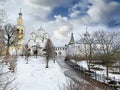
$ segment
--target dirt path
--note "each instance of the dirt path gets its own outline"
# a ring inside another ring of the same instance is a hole
[[[99,88],[98,87],[93,85],[93,84],[88,82],[88,81],[81,77],[81,73],[77,71],[64,62],[64,57],[60,57],[62,58],[56,58],[56,60],[60,66],[66,76],[73,80],[73,81],[78,82],[78,83],[82,81],[83,82],[87,84],[88,84],[88,83],[92,85],[90,86],[94,86],[96,89],[94,90],[104,90]]]

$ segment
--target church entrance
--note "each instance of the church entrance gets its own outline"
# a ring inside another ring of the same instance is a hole
[[[57,56],[57,52],[53,53],[56,55],[54,56]]]
[[[61,56],[63,54],[60,52],[58,52],[58,56]]]

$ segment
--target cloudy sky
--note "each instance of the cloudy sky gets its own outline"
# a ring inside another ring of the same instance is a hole
[[[13,23],[11,24],[16,24],[16,20],[18,16],[19,9],[22,8],[24,22],[26,35],[25,42],[30,38],[30,34],[33,30],[34,28],[34,31],[37,31],[38,27],[39,29],[42,23],[44,29],[48,32],[53,41],[56,46],[64,46],[65,42],[67,44],[69,40],[70,34],[72,31],[74,34],[74,36],[76,40],[80,38],[79,35],[85,32],[86,26],[88,27],[88,31],[91,32],[98,30],[108,30],[110,31],[115,30],[119,30],[120,26],[120,0],[6,0],[4,7],[7,13],[8,18],[8,22]]]

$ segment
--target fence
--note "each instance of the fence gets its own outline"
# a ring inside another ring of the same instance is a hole
[[[76,63],[69,60],[70,61],[65,61],[68,65],[72,66],[75,70],[77,70],[81,72],[83,77],[85,77],[87,80],[88,81],[92,82],[96,84],[97,80],[98,81],[102,83],[100,84],[105,84],[104,85],[100,85],[101,86],[105,87],[103,86],[106,85],[104,86],[108,86],[112,87],[110,86],[115,87],[119,87],[120,89],[120,80],[118,79],[113,78],[115,77],[112,78],[111,76],[108,81],[108,78],[107,80],[104,74],[98,74],[94,71],[90,71],[83,67],[77,64]],[[92,81],[93,78],[94,81]],[[96,82],[94,82],[95,80]],[[112,88],[111,90],[113,90]]]

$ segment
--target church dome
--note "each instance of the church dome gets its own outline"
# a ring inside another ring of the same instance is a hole
[[[86,33],[84,35],[85,37],[89,37],[90,35],[86,30]]]
[[[40,32],[45,32],[45,29],[43,29],[42,25],[39,30],[38,28],[39,33]]]
[[[36,34],[34,31],[30,34]]]

